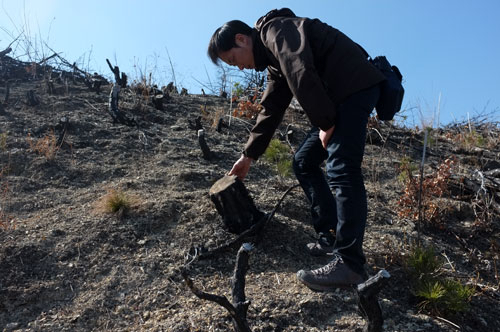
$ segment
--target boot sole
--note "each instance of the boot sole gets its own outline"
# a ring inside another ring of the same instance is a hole
[[[303,284],[313,291],[318,292],[332,292],[336,290],[337,289],[351,289],[356,287],[357,285],[356,283],[350,284],[342,284],[332,285],[326,286],[307,283],[306,281],[299,279]],[[363,281],[358,282],[362,284]]]

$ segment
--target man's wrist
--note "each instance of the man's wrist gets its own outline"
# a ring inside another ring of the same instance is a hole
[[[251,162],[254,160],[254,159],[250,157],[245,155],[246,154],[242,154],[241,157],[244,161]]]

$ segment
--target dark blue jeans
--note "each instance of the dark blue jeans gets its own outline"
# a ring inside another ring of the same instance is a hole
[[[361,168],[365,146],[367,121],[379,97],[380,91],[379,85],[355,93],[345,100],[338,108],[336,113],[335,128],[326,150],[322,146],[319,137],[319,128],[313,128],[297,151],[294,157],[293,167],[297,178],[311,204],[312,223],[316,232],[327,232],[331,229],[336,230],[336,241],[334,247],[335,252],[341,256],[346,264],[359,273],[363,272],[363,266],[366,261],[362,248],[367,215],[367,198]],[[326,159],[326,177],[321,168],[321,165]]]

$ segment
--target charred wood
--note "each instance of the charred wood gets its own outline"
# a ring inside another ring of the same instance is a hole
[[[358,297],[358,305],[361,313],[367,321],[367,324],[364,329],[364,332],[377,332],[382,331],[383,321],[382,311],[378,299],[378,295],[381,290],[388,282],[390,275],[386,270],[381,270],[362,284],[357,285],[356,289]]]
[[[207,144],[205,138],[204,131],[205,130],[201,129],[199,130],[198,131],[198,140],[201,150],[202,150],[203,158],[207,160],[210,160],[212,156],[212,153],[209,148]]]
[[[0,52],[0,58],[3,58],[4,56],[12,51],[12,49],[13,48],[9,47],[8,48]]]
[[[61,147],[67,134],[69,127],[69,121],[67,117],[62,117],[59,122],[57,126],[55,128],[57,132],[58,130],[58,138],[56,144],[59,147]]]
[[[109,100],[109,105],[108,110],[115,124],[117,122],[129,126],[133,126],[137,124],[135,120],[128,117],[122,112],[120,111],[118,106],[119,98],[119,94],[122,84],[127,81],[126,75],[122,73],[120,78],[120,71],[118,66],[113,67],[108,59],[106,59],[107,63],[114,74],[115,78],[115,83],[110,93]]]
[[[35,106],[39,104],[40,102],[40,101],[34,90],[29,90],[26,94],[26,101],[27,105],[31,106]]]
[[[254,224],[248,229],[244,231],[235,238],[218,247],[213,249],[209,249],[202,247],[191,248],[190,253],[192,255],[196,255],[198,259],[205,259],[210,258],[227,251],[238,247],[245,242],[249,242],[250,237],[255,245],[259,243],[261,239],[263,229],[264,229],[266,224],[270,221],[278,209],[284,199],[288,193],[299,186],[298,184],[288,188],[286,192],[284,193],[271,212],[266,214],[262,214],[262,217]]]
[[[158,110],[163,110],[163,106],[164,96],[163,94],[156,94],[158,95],[154,95],[152,99],[153,106]]]
[[[209,194],[210,198],[215,205],[218,212],[221,216],[226,227],[231,233],[239,234],[250,228],[261,219],[264,213],[258,210],[243,183],[243,182],[234,176],[225,176],[216,182],[210,189]]]
[[[46,86],[47,92],[49,95],[53,95],[55,93],[55,89],[53,80],[51,79],[47,79],[46,82]]]
[[[4,104],[7,104],[9,99],[10,93],[10,85],[9,81],[6,80],[5,85],[5,93]]]
[[[248,252],[254,247],[246,242],[239,249],[237,256],[231,284],[232,284],[232,304],[225,296],[221,296],[204,292],[197,288],[187,274],[186,270],[182,270],[181,273],[187,286],[198,298],[217,303],[226,309],[229,313],[233,321],[236,332],[251,332],[246,318],[248,309],[250,302],[246,300],[244,289],[245,287],[245,277],[248,270]]]

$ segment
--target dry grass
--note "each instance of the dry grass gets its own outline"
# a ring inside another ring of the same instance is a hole
[[[4,175],[9,167],[4,167],[0,169],[0,228],[7,229],[14,228],[13,224],[14,218],[10,215],[5,212],[6,203],[8,199],[9,195],[9,187],[8,182],[4,179]]]
[[[139,201],[137,197],[118,189],[109,189],[106,194],[97,201],[95,205],[95,211],[98,213],[113,214],[120,218],[124,216],[139,205]]]
[[[57,139],[54,130],[52,130],[42,137],[36,140],[32,138],[30,134],[28,134],[27,140],[31,150],[44,157],[48,160],[54,160],[60,148],[57,144]]]

